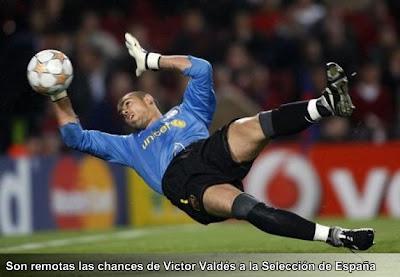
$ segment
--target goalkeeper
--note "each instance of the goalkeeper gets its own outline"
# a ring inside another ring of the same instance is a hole
[[[313,241],[323,241],[337,247],[342,246],[352,249],[365,250],[372,246],[374,238],[374,229],[347,229],[324,226],[307,220],[293,213],[268,206],[243,191],[242,180],[249,171],[253,162],[271,139],[300,132],[324,117],[335,116],[350,117],[354,108],[348,93],[348,81],[342,68],[334,63],[327,63],[327,86],[320,98],[283,105],[276,109],[262,112],[254,116],[233,120],[210,136],[208,130],[216,105],[216,100],[213,88],[212,69],[210,63],[205,60],[189,56],[165,56],[143,50],[136,39],[129,34],[125,34],[126,46],[137,64],[136,75],[140,76],[146,70],[172,69],[181,71],[185,76],[191,77],[183,96],[183,102],[163,115],[158,108],[154,98],[148,93],[140,91],[128,92],[118,103],[118,111],[126,123],[132,126],[137,131],[129,135],[114,135],[82,128],[65,91],[51,97],[53,101],[57,119],[63,139],[67,146],[91,154],[104,160],[128,166],[136,170],[151,188],[157,192],[164,195],[174,204],[195,220],[203,224],[223,221],[229,218],[245,220],[267,233],[287,237]]]

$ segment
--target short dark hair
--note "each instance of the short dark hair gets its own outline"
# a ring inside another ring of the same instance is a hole
[[[117,110],[118,114],[122,114],[121,113],[123,107],[123,103],[128,99],[134,97],[141,99],[143,99],[147,93],[142,91],[133,91],[124,95],[118,102],[117,106]],[[160,110],[161,110],[158,102],[155,98],[154,100],[156,107]]]
[[[128,99],[134,97],[136,97],[140,99],[143,99],[146,94],[145,92],[141,91],[133,91],[124,95],[118,102],[117,106],[117,110],[118,114],[120,114],[122,110],[123,106],[123,103]]]

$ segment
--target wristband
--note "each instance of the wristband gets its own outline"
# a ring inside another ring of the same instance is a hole
[[[67,91],[65,90],[57,94],[53,95],[50,96],[51,100],[54,102],[58,101],[68,96]]]
[[[153,69],[157,70],[160,69],[159,65],[159,61],[161,57],[161,55],[157,53],[149,52],[147,53],[146,54],[145,61],[145,65],[146,69]]]

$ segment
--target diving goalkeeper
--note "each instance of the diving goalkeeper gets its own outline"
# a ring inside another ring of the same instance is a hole
[[[66,90],[51,97],[63,140],[67,146],[111,162],[131,167],[140,175],[153,190],[165,196],[174,204],[199,223],[206,224],[223,221],[230,218],[234,218],[247,221],[263,231],[275,235],[312,241],[322,241],[337,247],[342,246],[357,250],[366,250],[374,244],[374,230],[369,228],[359,229],[348,229],[325,226],[310,221],[290,212],[268,206],[243,191],[243,179],[249,171],[253,162],[271,139],[300,132],[324,117],[334,116],[347,117],[352,115],[354,108],[348,92],[348,80],[342,68],[333,62],[326,65],[327,87],[319,98],[308,101],[285,104],[276,109],[262,112],[254,116],[233,120],[210,136],[208,130],[216,105],[216,100],[213,88],[212,69],[210,63],[205,60],[190,56],[165,56],[144,50],[133,36],[125,34],[126,45],[131,56],[135,59],[137,66],[136,75],[140,76],[144,71],[166,69],[178,70],[191,78],[183,95],[183,101],[163,115],[158,108],[155,100],[150,93],[139,91],[129,92],[119,100],[117,108],[124,121],[137,131],[129,135],[113,135],[93,130],[83,130],[69,100]]]

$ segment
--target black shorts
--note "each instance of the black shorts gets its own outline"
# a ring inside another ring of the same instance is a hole
[[[227,141],[227,130],[230,124],[227,124],[212,135],[209,138],[192,143],[173,158],[164,175],[162,181],[162,187],[164,195],[176,206],[185,212],[192,218],[198,222],[204,224],[208,224],[214,222],[220,222],[227,218],[221,218],[210,215],[205,211],[202,200],[205,189],[210,186],[224,183],[228,183],[243,191],[243,185],[242,180],[247,174],[251,168],[252,162],[242,163],[237,163],[232,159]]]

